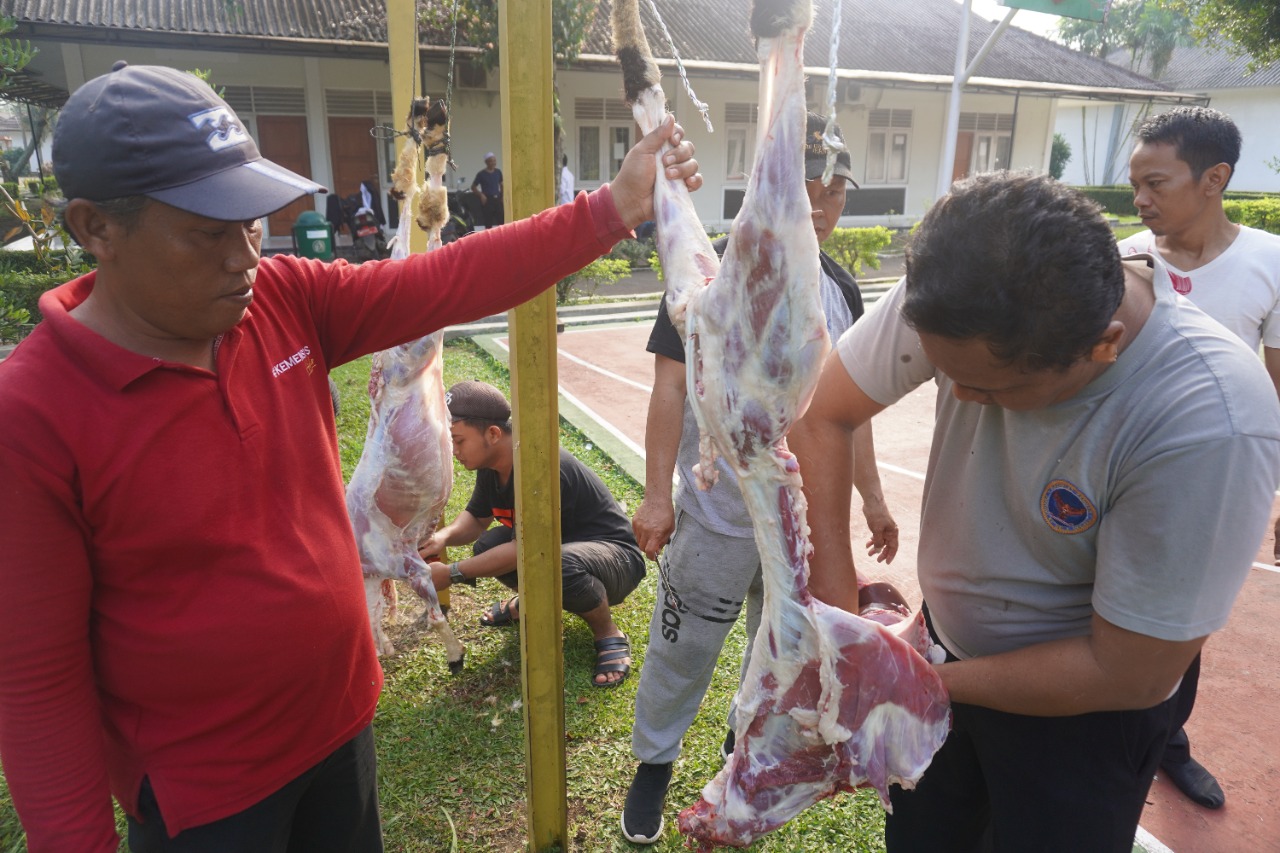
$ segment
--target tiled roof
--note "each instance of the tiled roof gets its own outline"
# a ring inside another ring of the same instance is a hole
[[[1183,92],[1197,92],[1227,88],[1250,88],[1280,85],[1280,61],[1250,74],[1247,68],[1250,59],[1247,55],[1234,57],[1225,51],[1196,46],[1176,47],[1169,63],[1160,78],[1165,84]],[[1112,63],[1128,65],[1129,53],[1122,50],[1112,54],[1109,58]],[[1144,61],[1138,71],[1150,74],[1150,62]]]
[[[109,28],[143,33],[366,42],[372,45],[385,40],[385,0],[241,0],[243,14],[229,14],[225,0],[0,0],[0,12],[27,24],[64,27]],[[840,66],[845,69],[949,76],[953,70],[955,48],[963,7],[953,0],[839,0],[842,4]],[[1160,91],[1165,87],[1124,68],[1094,59],[1015,27],[1006,31],[975,76],[1022,81]],[[753,65],[756,60],[748,28],[749,0],[655,0],[684,59]],[[812,34],[806,46],[806,65],[826,66],[833,8],[828,0],[819,0]],[[602,0],[582,52],[589,54],[612,54],[608,12],[613,0]],[[971,25],[970,55],[975,54],[995,25],[974,15]],[[656,54],[669,57],[668,48],[657,43],[658,29],[648,27]],[[653,24],[647,2],[640,3],[646,22]],[[426,36],[432,43],[440,40],[438,33]]]
[[[385,41],[385,0],[240,0],[241,13],[231,12],[225,0],[0,0],[0,11],[18,21],[74,27],[107,27],[141,33],[161,33],[324,40]]]
[[[964,6],[952,0],[842,0],[839,64],[843,69],[950,76],[954,69],[955,47]],[[1138,74],[1085,55],[1016,27],[1016,17],[974,75],[980,77],[1094,87],[1162,90],[1166,87]],[[681,58],[754,64],[756,60],[748,25],[750,4],[747,0],[657,0],[657,5],[674,38]],[[831,2],[816,2],[815,21],[806,44],[806,66],[828,66],[829,41],[833,11]],[[607,11],[613,0],[602,0],[596,22],[589,33],[583,53],[612,53]],[[970,25],[969,56],[974,56],[997,25],[974,15]],[[640,6],[655,55],[670,57],[670,51],[658,41],[660,33],[645,1]]]

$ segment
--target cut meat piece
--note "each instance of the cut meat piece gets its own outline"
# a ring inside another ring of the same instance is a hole
[[[347,489],[347,503],[361,559],[372,630],[379,655],[394,651],[382,623],[394,608],[394,586],[390,579],[407,580],[426,604],[425,622],[444,642],[451,672],[460,671],[465,653],[444,616],[427,565],[418,552],[418,543],[429,537],[438,527],[452,487],[453,468],[451,439],[443,378],[443,331],[374,354],[370,380],[371,416],[362,455]],[[444,118],[443,109],[429,114],[423,137],[430,151],[437,145],[440,150],[427,158],[427,199],[437,186],[442,197]],[[410,183],[403,186],[404,201],[392,251],[393,259],[408,256],[415,197],[422,189]],[[419,207],[419,216],[430,215],[428,250],[439,245],[443,216],[435,216],[435,203]],[[415,158],[401,157],[403,170],[411,173]]]
[[[785,443],[786,432],[808,405],[829,347],[820,303],[818,247],[805,185],[802,137],[804,131],[803,38],[813,16],[809,0],[756,0],[751,17],[761,63],[760,123],[756,157],[742,210],[731,229],[723,263],[711,283],[702,288],[680,279],[668,285],[688,293],[668,293],[668,306],[684,301],[689,395],[701,430],[700,487],[713,486],[715,455],[723,455],[737,476],[752,519],[765,582],[764,612],[738,698],[735,751],[720,774],[704,788],[701,801],[680,813],[679,826],[705,849],[719,845],[745,846],[823,797],[863,785],[875,786],[887,809],[889,784],[914,785],[948,734],[949,700],[933,668],[894,632],[909,632],[922,645],[919,617],[888,627],[816,601],[807,590],[809,545],[799,470]],[[637,120],[660,96],[655,71],[644,76],[645,88],[631,82],[648,52],[625,27],[614,30]],[[658,207],[658,225],[702,233],[701,225]],[[664,254],[680,247],[659,241],[664,272],[683,260]]]

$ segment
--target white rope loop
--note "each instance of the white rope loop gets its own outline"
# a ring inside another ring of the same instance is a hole
[[[822,176],[823,186],[829,185],[833,177],[838,154],[847,151],[847,147],[835,133],[836,114],[838,54],[843,0],[832,0],[833,14],[831,30],[829,57],[829,79],[827,95],[827,121],[823,134],[823,142],[827,149],[826,163]]]
[[[687,73],[671,35],[657,8],[655,0],[648,0],[648,4],[657,20],[666,42],[671,51],[672,57],[675,62],[686,92],[689,98],[701,115],[708,132],[714,132],[709,115],[709,105],[698,99],[688,78]]]

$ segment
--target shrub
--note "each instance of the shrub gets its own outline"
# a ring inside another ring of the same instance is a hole
[[[883,226],[876,226],[865,228],[836,228],[822,245],[823,250],[840,264],[856,276],[860,274],[864,263],[870,269],[876,270],[880,269],[879,251],[889,246],[893,239],[893,231]]]
[[[630,265],[626,260],[604,257],[592,262],[579,271],[559,281],[556,286],[557,304],[566,304],[569,300],[571,292],[576,291],[579,295],[592,296],[600,285],[612,284],[630,273]]]
[[[1228,219],[1233,222],[1280,235],[1280,198],[1270,197],[1256,200],[1224,200],[1224,209]]]
[[[1135,213],[1132,188],[1122,185],[1114,186],[1080,186],[1075,189],[1100,204],[1105,212],[1113,216],[1129,216]]]
[[[1108,214],[1115,216],[1131,216],[1137,212],[1133,204],[1133,189],[1126,185],[1116,185],[1114,186],[1078,186],[1074,188],[1100,204]],[[1233,190],[1227,190],[1224,194],[1224,205],[1234,201],[1253,201],[1273,199],[1275,197],[1265,192]]]
[[[1060,133],[1055,133],[1051,145],[1049,172],[1050,176],[1056,180],[1060,180],[1071,157],[1071,148],[1065,137]]]
[[[0,272],[0,303],[6,303],[13,308],[27,312],[29,318],[23,322],[34,324],[42,319],[38,306],[39,297],[45,292],[67,281],[71,276],[65,273],[45,273],[21,271],[19,272]]]
[[[24,335],[31,316],[29,311],[12,303],[4,292],[0,290],[0,343],[7,343],[19,341]]]
[[[630,268],[635,268],[649,265],[649,260],[652,250],[652,243],[635,239],[624,239],[615,245],[606,257],[612,259],[623,260],[627,262]]]

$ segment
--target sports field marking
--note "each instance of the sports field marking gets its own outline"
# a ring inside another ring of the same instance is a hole
[[[599,373],[614,380],[643,391],[648,394],[652,393],[652,386],[641,383],[620,375],[587,361],[561,349],[557,349],[558,355],[568,360]]]
[[[1147,853],[1175,853],[1170,848],[1161,842],[1139,825],[1135,839],[1135,843],[1140,846]]]

